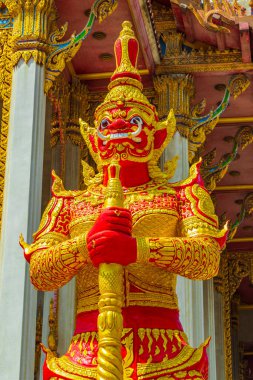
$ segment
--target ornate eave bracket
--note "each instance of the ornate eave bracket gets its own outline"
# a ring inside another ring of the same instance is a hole
[[[184,5],[179,0],[171,0],[171,3],[181,8],[182,8],[182,12],[190,12],[202,27],[205,29],[213,32],[230,33],[229,25],[233,27],[236,23],[236,16],[240,15],[241,7],[236,7],[231,4],[228,0],[215,1],[205,0],[203,2],[199,2],[199,6],[194,5],[189,1],[185,1]]]
[[[236,291],[239,287],[243,278],[250,276],[250,280],[252,281],[252,269],[253,269],[252,265],[253,263],[251,255],[247,254],[240,254],[236,253],[234,254],[230,254],[228,259],[229,261],[229,292],[230,298],[231,300]]]
[[[190,105],[194,92],[194,84],[192,75],[178,74],[172,74],[170,75],[160,75],[154,77],[154,88],[158,95],[158,112],[160,118],[164,118],[171,107],[174,111],[177,123],[177,130],[182,136],[188,139],[189,160],[190,164],[199,159],[198,152],[204,143],[207,135],[213,130],[218,122],[221,115],[226,109],[229,103],[231,95],[236,98],[247,89],[250,83],[247,77],[243,74],[232,76],[227,86],[222,100],[218,106],[207,114],[201,116],[205,109],[206,105],[206,100],[204,99],[190,110]]]
[[[224,347],[225,351],[225,371],[226,373],[225,378],[229,380],[233,378],[232,371],[232,348],[231,325],[231,303],[234,296],[242,281],[245,277],[249,276],[252,284],[253,282],[253,259],[252,252],[243,251],[241,252],[232,252],[224,251],[221,256],[220,271],[214,282],[217,292],[222,294],[223,298],[224,324],[224,331],[225,343]]]
[[[206,29],[215,32],[230,33],[230,29],[226,27],[213,22],[214,17],[215,18],[217,23],[217,19],[222,21],[221,22],[228,25],[235,25],[235,15],[233,9],[230,4],[226,1],[226,5],[227,4],[229,8],[225,11],[222,9],[218,8],[218,6],[213,9],[207,9],[203,11],[199,10],[198,10],[191,5],[190,4],[188,8],[190,12],[192,12],[195,17],[200,24],[202,26]]]
[[[228,297],[228,301],[230,302],[233,296],[239,287],[243,278],[249,276],[252,284],[253,282],[253,257],[252,252],[245,251],[239,252],[235,251],[231,252],[225,251],[222,256],[219,275],[215,279],[215,287],[218,292]]]
[[[201,170],[202,177],[205,183],[205,187],[211,192],[214,190],[217,184],[225,175],[227,171],[230,164],[236,159],[239,149],[244,149],[253,142],[253,126],[244,126],[239,129],[233,139],[233,145],[232,149],[230,153],[225,153],[218,163],[212,164],[216,154],[216,149],[214,149],[208,153],[203,157],[203,162]]]
[[[249,79],[243,74],[239,74],[232,77],[226,87],[225,92],[223,98],[218,107],[207,114],[203,116],[195,117],[192,118],[192,123],[189,134],[189,163],[193,162],[197,152],[201,147],[204,143],[206,139],[206,135],[210,133],[214,129],[218,122],[221,115],[226,109],[229,103],[231,94],[235,99],[247,89],[250,84]]]
[[[45,92],[47,93],[52,86],[55,80],[65,68],[66,63],[70,61],[75,55],[81,46],[82,43],[86,38],[89,34],[96,18],[101,22],[115,10],[117,6],[117,0],[96,0],[91,9],[88,21],[82,31],[78,35],[73,34],[69,40],[60,42],[60,41],[64,36],[66,32],[67,28],[67,23],[61,29],[56,31],[50,35],[49,42],[49,53],[46,60]]]
[[[242,202],[242,204],[240,212],[237,218],[231,225],[229,229],[230,230],[228,238],[228,241],[232,239],[235,235],[240,225],[244,220],[246,217],[252,215],[253,211],[253,193],[250,193],[246,195]]]
[[[13,36],[14,44],[12,61],[14,67],[22,58],[26,63],[33,58],[37,63],[45,65],[46,72],[45,77],[45,90],[46,94],[52,86],[55,80],[65,68],[66,62],[70,61],[75,55],[79,49],[83,41],[89,34],[97,17],[100,23],[114,11],[117,6],[117,0],[96,0],[92,6],[88,20],[81,32],[76,35],[74,33],[67,41],[62,41],[67,29],[67,23],[62,28],[58,29],[56,25],[56,8],[53,0],[34,0],[30,1],[24,0],[6,0],[2,3],[7,7],[10,17],[9,25],[13,20]]]

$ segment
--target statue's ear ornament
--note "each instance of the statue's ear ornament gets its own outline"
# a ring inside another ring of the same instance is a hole
[[[168,180],[174,176],[177,167],[179,156],[174,156],[171,160],[167,160],[164,164],[164,172],[166,175]]]
[[[95,128],[90,126],[87,122],[84,121],[80,118],[79,117],[80,130],[83,137],[86,142],[86,140],[89,134],[94,134],[95,130]]]
[[[173,109],[171,109],[166,119],[166,120],[157,123],[155,135],[155,140],[158,140],[160,134],[166,134],[166,137],[165,137],[163,142],[161,144],[157,141],[155,141],[155,147],[154,151],[153,160],[157,162],[160,157],[162,153],[169,143],[174,135],[174,134],[176,130],[176,120]],[[157,147],[156,145],[157,142]]]
[[[97,142],[96,129],[93,127],[92,127],[86,122],[79,118],[80,130],[82,136],[86,144],[93,159],[98,166],[100,164],[97,146]]]
[[[100,172],[96,174],[94,168],[89,165],[86,161],[82,160],[81,162],[82,164],[83,172],[83,176],[84,184],[88,187],[92,185],[97,185],[101,183],[102,183],[103,177],[103,175],[101,171]]]
[[[167,146],[171,140],[176,130],[176,119],[173,110],[171,109],[166,119],[166,120],[157,123],[155,132],[154,137],[154,151],[152,159],[148,162],[148,166],[150,178],[157,180],[166,180],[170,179],[174,174],[177,166],[178,156],[174,157],[171,161],[166,162],[165,169],[164,173],[158,166],[158,161],[164,150]]]

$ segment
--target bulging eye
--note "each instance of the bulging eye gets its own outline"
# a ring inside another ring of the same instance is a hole
[[[136,125],[143,124],[143,119],[142,121],[141,117],[137,116],[134,116],[130,121],[131,124],[136,124],[134,125],[138,124]]]
[[[100,122],[100,126],[102,130],[106,128],[107,128],[110,123],[108,119],[102,119],[101,124]]]

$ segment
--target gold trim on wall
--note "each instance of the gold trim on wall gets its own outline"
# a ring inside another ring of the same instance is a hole
[[[226,124],[243,123],[252,123],[253,121],[253,117],[229,117],[225,118],[220,118],[218,124]]]
[[[249,191],[253,190],[253,185],[229,185],[225,186],[217,186],[214,191],[216,192],[217,191]]]
[[[0,75],[3,79],[0,88],[0,96],[3,101],[2,108],[2,112],[0,132],[0,230],[1,228],[2,212],[4,192],[5,176],[5,170],[7,150],[8,138],[9,123],[10,105],[11,94],[12,78],[12,54],[13,44],[12,33],[12,29],[5,29],[0,31],[0,44],[1,48],[0,67]]]
[[[239,305],[239,310],[253,310],[253,305],[251,304],[248,305],[244,304],[246,305],[242,304],[244,305]]]
[[[106,79],[111,78],[111,77],[113,74],[113,72],[108,72],[94,73],[90,73],[76,74],[75,69],[72,63],[73,62],[68,62],[67,65],[69,72],[72,77],[76,77],[80,80],[93,80]],[[138,70],[141,76],[147,75],[151,74],[150,73],[148,69],[140,69],[142,70]]]
[[[78,79],[83,80],[93,80],[104,79],[111,78],[113,72],[104,72],[100,73],[92,73],[82,74],[76,75]],[[145,75],[149,75],[149,70],[145,69],[143,70],[139,70],[139,72],[141,76]]]
[[[175,64],[168,64],[160,65],[156,67],[156,75],[160,74],[183,73],[189,73],[210,72],[234,72],[232,73],[241,72],[245,72],[253,70],[253,63],[247,63],[247,64],[239,62],[234,62],[228,63],[224,63],[197,64],[181,64],[183,65]]]
[[[238,243],[238,242],[242,243],[249,242],[253,242],[253,237],[247,237],[243,238],[234,238],[228,241],[230,243]]]
[[[243,278],[250,276],[251,283],[253,281],[252,277],[253,261],[253,251],[230,251],[232,252],[224,251],[221,256],[220,270],[215,282],[216,282],[216,290],[223,295],[224,336],[225,364],[225,380],[233,380],[232,365],[233,358],[232,357],[232,348],[231,325],[231,302],[236,291],[238,289]],[[240,305],[238,309],[243,309],[245,305]],[[253,310],[253,305],[249,305],[252,307]]]

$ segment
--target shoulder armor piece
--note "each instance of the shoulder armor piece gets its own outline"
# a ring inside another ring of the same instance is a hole
[[[43,214],[38,230],[33,234],[34,242],[30,245],[26,243],[22,235],[20,235],[19,242],[24,251],[24,255],[28,263],[32,254],[35,250],[40,249],[47,248],[49,239],[47,238],[50,234],[54,241],[65,239],[63,238],[68,235],[68,228],[70,215],[69,208],[71,202],[70,198],[57,197],[53,197],[49,202]]]
[[[186,180],[181,182],[176,188],[179,199],[179,203],[181,211],[181,230],[184,236],[194,236],[205,235],[214,237],[223,249],[227,236],[227,225],[220,231],[218,227],[218,220],[212,200],[209,193],[203,185],[203,182],[199,174],[199,169],[201,162],[200,160],[198,163],[193,166],[190,177]]]
[[[202,159],[200,157],[200,160],[196,163],[191,166],[190,171],[190,176],[185,179],[181,181],[172,184],[170,185],[179,189],[177,190],[179,190],[188,186],[192,186],[195,184],[197,184],[201,186],[204,186],[204,182],[201,176],[200,172],[200,168],[202,163]]]
[[[49,202],[44,212],[38,229],[33,235],[34,240],[36,240],[41,236],[52,231],[55,225],[56,220],[59,215],[63,207],[63,204],[67,202],[63,200],[65,199],[61,198],[53,197]]]
[[[202,220],[217,227],[218,225],[218,217],[216,216],[214,206],[211,198],[207,190],[198,184],[196,182],[194,185],[188,186],[182,191],[182,195],[185,199],[186,203],[190,203],[193,216],[197,217]]]
[[[182,218],[185,219],[191,217],[196,217],[216,227],[218,226],[218,217],[216,216],[214,206],[211,198],[209,192],[205,189],[203,181],[200,174],[200,167],[202,162],[201,158],[197,163],[193,164],[190,170],[190,176],[186,179],[177,183],[173,184],[177,191],[179,199],[182,209]]]

